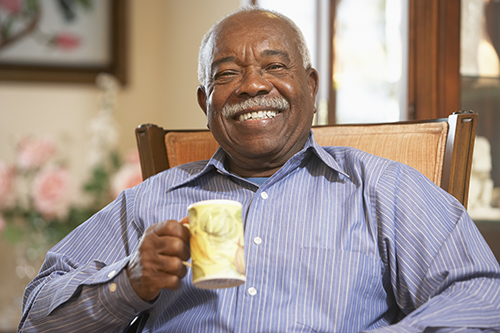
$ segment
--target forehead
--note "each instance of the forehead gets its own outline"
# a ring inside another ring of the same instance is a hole
[[[219,57],[226,56],[227,54],[244,50],[248,51],[248,48],[260,48],[262,52],[268,49],[273,49],[285,51],[292,57],[299,56],[300,53],[297,47],[297,36],[291,27],[280,18],[273,14],[266,12],[256,11],[254,12],[244,12],[236,14],[228,18],[221,22],[217,30],[213,34],[211,43],[212,49],[211,55],[213,60]]]

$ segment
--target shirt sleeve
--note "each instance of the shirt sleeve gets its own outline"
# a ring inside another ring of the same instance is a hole
[[[395,325],[375,330],[380,332],[491,332],[500,330],[500,268],[493,254],[463,206],[454,198],[414,170],[401,165],[395,165],[388,169],[379,182],[376,198],[380,233],[379,238],[380,250],[387,270],[390,270],[390,284],[393,291],[395,301],[401,312],[402,319]]]
[[[133,192],[129,191],[121,194],[116,200],[76,229],[49,251],[38,275],[26,288],[23,304],[23,313],[19,328],[20,332],[62,331],[116,332],[126,327],[131,320],[141,312],[153,305],[137,297],[131,286],[125,270],[131,253],[136,247],[142,232],[134,221],[132,206],[126,204]]]

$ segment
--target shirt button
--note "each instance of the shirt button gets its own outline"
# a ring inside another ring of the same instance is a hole
[[[110,292],[115,292],[117,288],[117,285],[115,283],[111,283],[113,284],[110,284],[109,288]]]
[[[114,269],[113,271],[109,272],[108,277],[109,278],[113,278],[115,276],[116,272]]]
[[[268,194],[265,192],[261,192],[261,198],[263,199],[267,199],[268,198]]]
[[[248,290],[248,294],[251,296],[255,296],[257,294],[257,290],[253,287],[250,287]]]
[[[253,240],[256,245],[258,245],[262,243],[262,239],[259,237],[255,237],[254,240]]]

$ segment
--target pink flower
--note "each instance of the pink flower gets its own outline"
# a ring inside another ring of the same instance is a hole
[[[33,188],[33,195],[35,208],[41,213],[44,218],[64,218],[69,211],[72,197],[72,185],[69,173],[67,169],[60,168],[44,169],[35,177]]]
[[[74,49],[79,46],[80,42],[80,37],[69,33],[62,32],[55,35],[55,36],[52,41],[53,44],[61,49],[66,51],[70,51]]]
[[[128,163],[121,167],[119,171],[114,175],[111,184],[111,189],[113,197],[115,198],[124,190],[132,187],[141,183],[143,179],[142,180],[142,176],[140,164],[138,158],[134,157],[139,153],[129,153],[126,159]]]
[[[128,152],[125,158],[127,164],[132,164],[136,163],[138,164],[140,163],[140,159],[138,150],[133,150],[129,152]]]
[[[56,146],[53,140],[49,138],[40,138],[36,139],[30,138],[26,138],[21,141],[19,148],[17,159],[18,163],[21,168],[37,168],[43,165],[55,154],[56,150]]]
[[[22,0],[0,0],[0,8],[2,8],[8,13],[14,14],[18,14],[21,12],[23,4],[22,5]]]
[[[1,161],[0,162],[0,208],[12,207],[15,202],[15,170],[13,166],[10,166]]]

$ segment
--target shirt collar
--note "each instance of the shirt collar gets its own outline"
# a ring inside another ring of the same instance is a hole
[[[350,179],[350,177],[339,165],[333,156],[327,152],[315,141],[313,131],[311,130],[303,149],[291,158],[287,163],[289,163],[293,160],[298,161],[302,161],[312,153],[316,155],[325,165]],[[244,179],[228,171],[225,166],[226,164],[227,158],[222,148],[220,146],[212,157],[200,171],[192,174],[178,183],[171,186],[169,190],[176,188],[199,178],[210,172],[214,171],[224,175]]]
[[[310,151],[314,153],[324,164],[333,170],[338,172],[348,178],[351,178],[346,172],[337,162],[335,158],[332,154],[328,152],[321,146],[315,141],[314,134],[311,129],[309,137],[302,151],[298,153]]]

